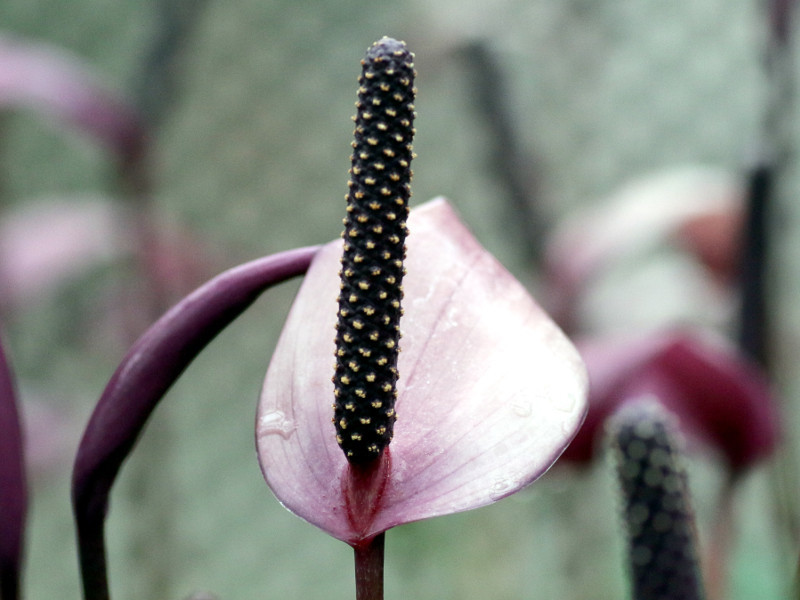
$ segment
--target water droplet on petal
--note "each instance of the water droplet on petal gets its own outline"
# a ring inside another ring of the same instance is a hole
[[[263,414],[259,420],[258,435],[262,436],[274,434],[278,434],[285,439],[288,439],[296,429],[296,427],[292,420],[287,418],[282,412],[278,411]]]
[[[512,405],[512,409],[515,414],[520,417],[525,418],[532,416],[532,406],[530,402],[524,401],[515,401]]]
[[[518,476],[515,474],[509,477],[500,478],[493,483],[492,488],[491,497],[494,502],[510,494],[514,490],[518,487]]]

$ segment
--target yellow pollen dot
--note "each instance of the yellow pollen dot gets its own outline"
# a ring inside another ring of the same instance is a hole
[[[375,248],[375,242],[371,241],[367,241],[366,246],[366,248],[371,250]]]
[[[385,83],[381,83],[379,86],[381,90],[382,91],[387,92],[390,90],[390,86],[389,85]]]
[[[376,201],[373,201],[368,204],[369,208],[373,210],[378,210],[381,208],[381,204],[380,203]]]
[[[371,420],[370,418],[363,417],[359,419],[361,423],[361,424],[366,425],[370,424]]]
[[[392,285],[396,283],[396,278],[392,276],[390,276],[385,279],[385,280],[388,284]]]
[[[359,175],[361,173],[361,169],[359,167],[355,166],[351,168],[351,173],[355,175]]]
[[[388,359],[386,357],[382,357],[377,360],[377,364],[381,366],[383,366],[387,364],[388,363]]]
[[[386,131],[388,130],[388,126],[385,123],[381,122],[376,125],[376,126],[378,130],[382,131]]]
[[[386,416],[390,417],[390,418],[394,416],[395,414],[395,410],[392,408],[390,408],[386,410]]]
[[[339,445],[341,446],[343,443],[343,438],[340,436],[342,435],[337,434],[336,436],[336,440]]]
[[[362,281],[358,282],[358,287],[363,290],[365,290],[369,289],[369,283],[365,281]]]
[[[369,382],[374,382],[376,378],[376,377],[375,373],[370,373],[366,375],[365,379]]]
[[[348,268],[344,271],[344,275],[349,278],[354,276],[354,274],[353,270]]]
[[[386,214],[386,219],[392,221],[396,219],[396,214],[392,212],[390,212]]]
[[[365,357],[370,357],[371,355],[371,351],[367,349],[363,348],[359,348],[358,350],[361,355]]]
[[[363,328],[363,322],[362,322],[358,320],[354,320],[352,324],[355,329],[359,330]]]
[[[381,234],[383,231],[383,229],[381,225],[375,225],[374,227],[373,225],[372,231],[377,234]]]
[[[385,342],[386,347],[390,349],[393,349],[395,346],[396,345],[394,341],[390,339]]]
[[[367,143],[372,146],[376,146],[378,144],[378,140],[375,138],[367,138]],[[401,141],[403,140],[399,140],[397,141]]]
[[[388,188],[384,187],[382,188],[381,189],[381,194],[385,196],[389,196],[391,195],[391,191]]]
[[[368,111],[364,111],[362,114],[364,119],[367,120],[371,119],[373,115]]]
[[[348,231],[348,236],[352,238],[358,237],[358,231],[354,229],[352,229]]]
[[[377,98],[373,98],[372,101],[371,100],[373,106],[380,106],[381,102],[381,100]]]
[[[385,165],[383,163],[377,162],[373,165],[375,169],[379,171],[383,171],[385,169]]]
[[[387,148],[383,150],[384,155],[385,155],[390,158],[395,156],[395,152],[392,150],[388,148]]]
[[[353,303],[357,302],[358,298],[355,294],[351,294],[348,299],[349,301],[349,302]]]
[[[387,292],[383,291],[382,290],[379,294],[379,298],[382,299],[386,299],[388,295]]]
[[[380,332],[374,331],[371,333],[370,333],[369,337],[371,341],[376,341],[380,338],[379,333]]]
[[[353,361],[351,361],[348,363],[348,367],[354,372],[358,372],[360,367],[359,366],[358,364]]]
[[[387,383],[382,386],[382,390],[387,393],[392,390],[392,388],[391,384]]]
[[[340,383],[344,385],[349,385],[351,381],[348,376],[344,375],[340,377]]]
[[[356,389],[355,391],[354,389],[354,394],[360,398],[366,398],[366,392],[362,389]]]
[[[374,308],[369,306],[366,306],[362,309],[365,314],[369,316],[373,315],[375,313],[375,309]]]
[[[363,262],[364,258],[364,256],[359,254],[357,254],[353,257],[353,261],[356,263],[360,263]]]
[[[362,438],[361,434],[355,433],[354,433],[350,435],[352,441],[360,441]]]
[[[375,453],[375,454],[379,453],[379,449],[377,445],[373,443],[368,448],[368,449],[371,453]]]
[[[385,435],[386,433],[386,428],[385,426],[381,426],[376,429],[376,433],[381,436]]]
[[[360,191],[357,191],[354,195],[356,199],[363,199],[365,195],[364,192]]]
[[[361,160],[366,160],[369,158],[369,154],[365,152],[361,152],[359,155],[359,158],[363,159]]]
[[[340,428],[344,430],[345,429],[347,428],[347,423],[346,419],[342,418],[341,420],[340,418],[339,424]]]
[[[347,402],[349,403],[345,404],[345,409],[351,412],[354,412],[355,410],[355,405],[351,402]]]
[[[371,402],[371,406],[376,409],[378,409],[382,407],[382,402],[378,400],[375,400]]]
[[[404,141],[404,140],[403,136],[399,134],[395,134],[394,138],[396,142],[400,143]]]
[[[385,111],[386,116],[395,117],[397,116],[397,111],[393,109],[389,108],[388,107]],[[389,90],[385,90],[383,91],[387,91]]]
[[[375,179],[371,177],[368,177],[364,179],[365,184],[370,186],[375,184],[376,182],[376,180]]]
[[[389,176],[392,181],[396,182],[400,180],[400,175],[396,173],[391,173],[390,176]]]

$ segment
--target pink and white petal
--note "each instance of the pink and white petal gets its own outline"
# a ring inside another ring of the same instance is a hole
[[[578,353],[523,288],[469,233],[446,202],[438,199],[412,211],[409,223],[408,251],[398,390],[396,435],[390,445],[391,467],[381,501],[369,530],[354,532],[347,518],[342,481],[348,464],[336,443],[331,417],[333,359],[340,242],[329,244],[317,256],[298,295],[270,365],[259,410],[257,440],[262,469],[273,492],[287,508],[336,537],[351,542],[399,524],[483,506],[517,491],[547,470],[569,442],[582,421],[585,410],[586,378]]]

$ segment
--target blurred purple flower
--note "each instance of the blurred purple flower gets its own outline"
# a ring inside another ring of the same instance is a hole
[[[146,136],[143,124],[132,107],[98,83],[97,78],[74,57],[65,50],[7,35],[0,35],[0,108],[33,108],[44,112],[96,138],[113,151],[121,162],[136,162],[144,150]]]
[[[358,548],[389,528],[408,522],[476,508],[506,497],[534,481],[552,465],[572,438],[584,417],[586,388],[584,366],[572,345],[521,285],[475,240],[445,201],[437,200],[413,210],[409,219],[401,349],[394,439],[380,458],[364,468],[349,464],[338,445],[332,421],[334,345],[341,241],[329,243],[316,255],[294,304],[269,367],[258,412],[257,435],[258,454],[264,476],[275,495],[289,510],[335,537]]]
[[[590,381],[589,408],[584,425],[563,455],[566,460],[582,462],[592,458],[607,419],[628,402],[649,396],[655,397],[679,419],[682,430],[694,440],[720,453],[735,473],[769,455],[775,448],[778,437],[778,421],[777,410],[765,377],[755,364],[721,340],[689,331],[674,331],[624,339],[596,339],[577,344],[586,363]]]

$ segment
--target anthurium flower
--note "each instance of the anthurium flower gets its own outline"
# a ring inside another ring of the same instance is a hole
[[[735,473],[769,455],[775,448],[778,436],[777,410],[766,379],[758,366],[722,340],[686,330],[680,330],[627,338],[601,338],[579,342],[578,346],[587,366],[590,382],[589,410],[584,425],[564,455],[566,460],[587,461],[592,457],[604,422],[623,405],[644,396],[654,397],[678,418],[682,430],[694,440],[718,452]]]
[[[334,337],[342,241],[330,242],[316,255],[296,299],[270,363],[258,411],[257,446],[262,472],[275,495],[289,510],[337,538],[356,546],[396,525],[479,507],[514,493],[544,473],[563,451],[584,418],[586,385],[583,364],[572,345],[516,279],[477,242],[444,199],[437,199],[410,212],[400,347],[394,437],[376,466],[364,469],[349,464],[338,444],[332,422]]]
[[[729,174],[711,169],[694,167],[658,173],[629,183],[605,201],[595,202],[563,221],[549,238],[546,251],[547,305],[561,324],[570,329],[588,326],[608,330],[611,323],[617,331],[622,327],[661,327],[664,322],[684,321],[717,323],[724,319],[730,299],[726,285],[733,279],[740,255],[740,238],[744,217],[744,185]],[[664,281],[669,281],[669,289],[679,289],[680,294],[658,295],[650,301],[646,298],[624,311],[617,310],[621,300]],[[676,279],[682,282],[678,288],[673,285]]]

